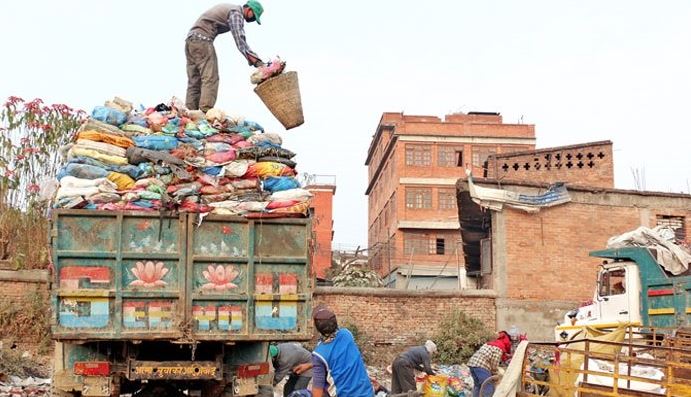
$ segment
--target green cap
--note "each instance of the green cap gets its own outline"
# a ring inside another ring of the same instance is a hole
[[[279,354],[279,349],[277,345],[273,345],[272,343],[269,348],[269,352],[271,357],[274,358]]]
[[[257,23],[261,25],[260,18],[260,17],[263,13],[263,7],[259,1],[255,0],[248,0],[246,4],[244,4],[252,10],[255,17]]]

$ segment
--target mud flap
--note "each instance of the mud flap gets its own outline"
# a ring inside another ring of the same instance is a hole
[[[255,378],[237,378],[237,377],[233,379],[233,396],[253,396],[258,394],[259,390],[258,385]]]
[[[83,376],[82,396],[88,397],[93,396],[97,397],[100,396],[110,396],[111,377],[91,376]]]

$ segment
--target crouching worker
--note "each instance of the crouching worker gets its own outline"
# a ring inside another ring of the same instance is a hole
[[[283,343],[276,345],[271,345],[269,349],[275,371],[273,383],[274,388],[279,383],[288,375],[288,379],[284,387],[283,397],[288,397],[293,391],[306,389],[312,377],[311,365],[299,374],[295,372],[295,369],[302,364],[311,364],[312,355],[309,351],[298,344],[290,343]]]
[[[312,397],[318,397],[329,396],[330,385],[333,391],[331,395],[341,397],[374,397],[374,391],[361,355],[352,335],[348,329],[338,327],[336,315],[324,306],[316,308],[313,317],[315,327],[322,336],[312,355],[313,375]]]
[[[424,346],[416,346],[409,349],[400,355],[393,361],[392,368],[392,393],[397,394],[416,390],[416,383],[414,370],[424,371],[429,375],[434,375],[434,371],[432,370],[430,365],[431,357],[437,350],[435,343],[428,339]]]
[[[474,382],[473,397],[484,397],[492,396],[494,392],[494,384],[489,384],[484,388],[482,396],[480,396],[480,389],[483,382],[497,372],[498,365],[503,359],[508,360],[511,350],[511,339],[507,332],[501,331],[497,339],[486,343],[477,350],[470,359],[467,364],[469,368]]]

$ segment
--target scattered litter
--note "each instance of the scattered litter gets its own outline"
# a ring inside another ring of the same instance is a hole
[[[43,396],[48,396],[50,393],[50,378],[38,378],[32,377],[22,378],[10,375],[11,376],[2,377],[3,381],[0,381],[0,397],[20,397]]]

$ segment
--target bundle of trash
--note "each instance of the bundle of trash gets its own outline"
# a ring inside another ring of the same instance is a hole
[[[172,210],[183,212],[241,215],[251,218],[287,217],[304,216],[309,212],[311,193],[303,189],[296,177],[295,153],[282,147],[282,140],[279,135],[265,132],[258,123],[237,117],[230,117],[220,110],[211,108],[207,113],[189,110],[176,98],[153,107],[135,109],[130,102],[117,98],[93,109],[91,116],[76,133],[74,142],[63,149],[67,163],[58,173],[59,187],[55,193],[54,208],[79,208],[99,210],[135,210],[139,211]]]

